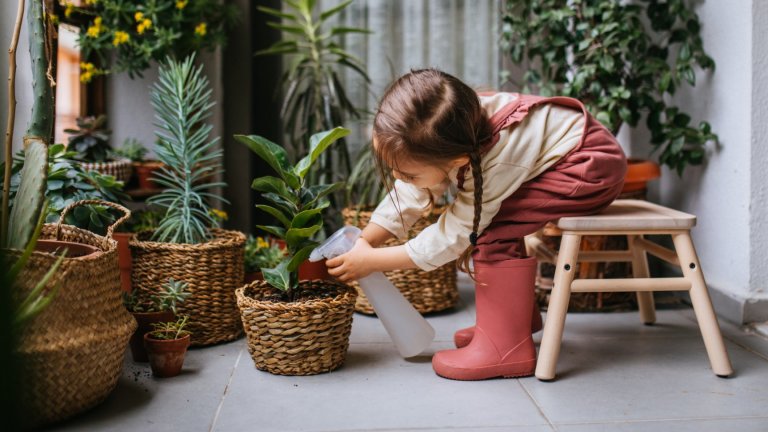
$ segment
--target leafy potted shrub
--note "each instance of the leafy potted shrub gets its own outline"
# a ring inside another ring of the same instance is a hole
[[[329,21],[351,4],[353,0],[346,0],[324,11],[316,9],[316,2],[311,0],[298,0],[294,2],[285,2],[282,11],[260,6],[256,8],[280,20],[270,23],[271,27],[284,31],[286,38],[260,52],[256,55],[281,55],[290,61],[282,77],[282,99],[281,116],[285,129],[285,137],[294,161],[307,154],[310,135],[344,124],[348,118],[360,119],[363,110],[356,108],[347,96],[344,85],[337,75],[343,67],[359,78],[366,84],[370,82],[364,62],[342,49],[342,38],[355,34],[368,34],[369,30],[342,26],[329,27]],[[325,153],[313,166],[307,176],[311,183],[330,183],[348,178],[352,164],[346,143],[342,139],[332,152]],[[343,205],[344,193],[329,195],[331,202],[326,219],[328,234],[339,228],[340,218],[337,212]]]
[[[144,347],[144,335],[152,329],[153,324],[172,321],[176,320],[177,305],[185,301],[191,294],[185,290],[189,287],[187,283],[169,278],[161,287],[159,291],[149,296],[148,300],[142,300],[136,291],[123,294],[124,304],[128,311],[132,313],[139,326],[130,339],[130,346],[134,362],[148,362],[147,353]]]
[[[159,377],[172,377],[177,375],[181,372],[187,350],[190,345],[190,337],[191,333],[185,329],[188,320],[188,316],[183,316],[175,321],[155,323],[152,325],[154,329],[143,335],[143,342],[147,351],[150,365],[153,375]]]
[[[107,64],[109,59],[114,59],[112,66],[105,69],[88,62],[81,63],[81,82],[90,82],[95,76],[113,73],[127,72],[129,77],[140,76],[154,62],[162,62],[168,57],[180,60],[193,53],[203,50],[212,50],[226,42],[226,32],[236,20],[238,11],[233,5],[223,5],[219,0],[156,0],[149,2],[142,0],[101,0],[81,2],[82,7],[66,1],[65,17],[70,18],[73,14],[80,16],[76,21],[80,28],[78,43],[84,59],[100,59],[100,64]]]
[[[81,117],[76,119],[77,129],[67,129],[63,131],[69,134],[68,143],[68,148],[74,152],[74,159],[80,161],[84,171],[96,171],[102,174],[109,175],[124,183],[128,182],[131,176],[132,166],[130,159],[116,156],[109,142],[111,131],[106,128],[106,115]]]
[[[153,180],[153,174],[163,166],[162,162],[146,158],[148,150],[141,142],[134,138],[130,138],[125,140],[122,146],[114,151],[115,153],[127,159],[131,160],[132,164],[134,177],[136,181],[135,185],[142,191],[153,191],[159,189],[160,186]]]
[[[354,289],[337,281],[321,280],[299,280],[298,269],[318,244],[313,238],[323,227],[323,211],[329,204],[327,196],[342,187],[342,183],[328,184],[315,184],[308,182],[306,177],[312,165],[332,143],[350,132],[346,129],[337,128],[311,136],[309,153],[294,165],[290,164],[286,150],[261,136],[234,136],[267,162],[277,175],[256,178],[251,185],[273,204],[256,206],[275,218],[280,225],[259,227],[270,234],[285,241],[287,254],[274,268],[261,268],[265,280],[253,282],[236,290],[237,302],[248,340],[249,351],[257,368],[276,374],[293,375],[306,375],[332,371],[343,364],[348,346],[356,293]]]
[[[156,180],[164,189],[146,201],[164,214],[155,230],[136,234],[130,244],[133,259],[132,284],[144,298],[158,291],[158,281],[171,277],[189,284],[190,297],[178,308],[181,314],[189,315],[188,328],[192,334],[192,345],[206,345],[236,339],[242,334],[242,330],[233,289],[242,285],[244,276],[243,251],[246,236],[239,232],[217,228],[212,207],[213,202],[224,200],[217,191],[225,183],[200,181],[220,175],[222,150],[217,146],[218,140],[208,138],[213,127],[205,121],[211,114],[210,86],[202,71],[202,66],[194,67],[194,55],[181,62],[170,59],[160,67],[158,81],[152,86],[151,103],[155,110],[158,142],[155,149],[157,156],[165,165],[157,174]]]
[[[279,243],[270,238],[256,237],[249,235],[245,244],[244,256],[245,274],[245,282],[248,283],[257,280],[263,279],[261,272],[261,268],[273,268],[280,262],[285,255],[285,250]]]
[[[695,85],[695,69],[714,70],[715,62],[704,52],[698,17],[685,0],[628,2],[580,0],[569,2],[554,0],[507,0],[503,18],[502,40],[512,62],[526,71],[519,86],[524,92],[535,91],[545,96],[558,95],[574,97],[584,102],[591,113],[616,135],[623,123],[635,128],[643,117],[651,135],[651,144],[660,162],[681,175],[687,166],[701,164],[704,160],[706,142],[718,141],[708,122],[702,120],[697,127],[690,125],[691,117],[668,102],[683,84]]]

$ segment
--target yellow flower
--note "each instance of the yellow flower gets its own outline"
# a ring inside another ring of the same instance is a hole
[[[81,62],[80,67],[81,71],[80,78],[81,83],[89,83],[97,71],[93,63],[89,63]]]
[[[65,3],[65,9],[64,13],[66,18],[70,18],[70,17],[74,10],[74,4],[68,1],[66,2]]]
[[[145,15],[141,12],[139,11],[135,13],[134,17],[136,22],[140,22],[143,20],[144,16]]]
[[[176,2],[176,8],[180,10],[184,9],[187,6],[188,0],[179,0],[177,1]]]
[[[122,44],[127,42],[130,38],[129,34],[123,31],[117,31],[114,33],[113,46],[118,46]]]
[[[96,17],[92,26],[90,26],[87,30],[87,36],[90,37],[94,38],[98,37],[103,30],[102,23],[102,18],[100,17]]]
[[[203,23],[198,24],[195,28],[195,34],[199,35],[200,36],[205,36],[207,32],[207,24],[203,22]]]
[[[225,211],[217,209],[211,209],[210,211],[212,216],[217,219],[220,220],[225,221],[228,219],[228,215]]]
[[[85,0],[86,5],[94,5],[98,3],[98,0]]]
[[[265,239],[261,237],[257,237],[256,240],[256,244],[258,248],[266,248],[270,247],[270,244]]]
[[[142,34],[148,29],[152,27],[152,21],[149,19],[143,19],[137,26],[137,32],[138,34]]]

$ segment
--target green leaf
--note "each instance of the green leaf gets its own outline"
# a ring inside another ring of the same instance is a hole
[[[279,18],[282,18],[294,21],[298,21],[296,15],[291,14],[283,12],[279,10],[263,6],[257,6],[257,9],[260,11]]]
[[[282,212],[275,208],[267,205],[258,204],[254,207],[265,212],[273,216],[274,217],[287,228],[291,227],[291,222]]]
[[[235,135],[234,138],[247,146],[262,159],[269,164],[272,168],[291,188],[296,189],[300,186],[300,180],[292,172],[292,167],[289,162],[287,153],[285,149],[263,137],[256,135]]]
[[[302,179],[305,177],[311,166],[324,151],[333,143],[337,140],[349,134],[351,130],[340,127],[333,128],[334,129],[312,135],[310,139],[310,146],[308,155],[301,159],[296,165],[293,171],[295,175]]]
[[[291,190],[287,188],[285,182],[281,179],[271,176],[265,176],[254,179],[251,186],[252,189],[261,192],[274,193],[289,200],[295,199],[295,194],[293,194]]]
[[[297,214],[290,223],[288,227],[291,228],[301,228],[305,227],[311,223],[312,221],[318,219],[315,217],[321,214],[321,213],[327,205],[325,206],[303,211]]]
[[[274,226],[257,225],[256,228],[260,229],[279,238],[284,239],[286,238],[286,231],[285,229],[280,227]]]
[[[343,10],[345,8],[350,4],[351,4],[353,0],[346,0],[338,5],[321,13],[320,16],[320,21],[324,21]]]
[[[304,206],[309,206],[313,205],[320,199],[338,190],[343,188],[345,184],[344,182],[338,182],[333,184],[327,185],[319,185],[311,186],[309,190],[313,198],[308,202],[303,203]],[[378,181],[377,176],[374,181]]]
[[[288,265],[288,270],[293,272],[298,271],[299,266],[308,258],[313,250],[317,247],[318,243],[314,242],[311,245],[305,246],[295,253],[291,259]]]
[[[272,286],[282,291],[287,291],[291,289],[290,272],[288,269],[289,261],[288,259],[284,259],[274,268],[261,268],[265,280]]]
[[[295,245],[300,243],[304,240],[310,238],[319,231],[322,227],[322,220],[314,226],[303,228],[292,228],[287,230],[284,237],[289,245]]]

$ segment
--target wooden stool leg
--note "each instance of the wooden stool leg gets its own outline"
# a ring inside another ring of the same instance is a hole
[[[673,239],[684,277],[691,282],[690,296],[695,314],[702,334],[713,372],[720,377],[726,377],[731,375],[733,371],[707,289],[704,277],[689,232],[674,234]]]
[[[646,278],[650,277],[647,258],[647,254],[645,250],[634,246],[634,242],[636,237],[642,238],[642,236],[627,235],[627,242],[628,246],[632,252],[632,273],[634,278]],[[639,291],[635,294],[637,295],[638,306],[642,322],[648,326],[656,322],[655,305],[654,306],[653,292],[649,291]]]
[[[554,285],[552,289],[547,311],[544,329],[535,374],[538,379],[545,381],[555,379],[556,365],[559,354],[570,295],[571,283],[574,277],[581,239],[580,235],[569,234],[563,233],[554,278]]]

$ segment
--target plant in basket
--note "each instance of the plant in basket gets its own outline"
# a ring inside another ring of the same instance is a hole
[[[313,239],[323,228],[323,211],[330,204],[326,196],[342,187],[342,183],[326,184],[312,184],[306,181],[311,166],[330,145],[350,132],[346,129],[337,128],[311,136],[309,146],[309,154],[291,166],[285,149],[260,136],[235,135],[236,139],[243,143],[270,165],[277,175],[256,178],[251,185],[273,205],[256,205],[259,209],[273,216],[280,225],[258,227],[285,242],[287,254],[273,268],[262,268],[265,281],[257,281],[238,289],[236,293],[242,320],[247,334],[249,350],[257,368],[278,374],[293,375],[306,375],[327,372],[340,366],[345,359],[356,293],[351,287],[335,281],[323,280],[299,280],[299,266],[319,243]]]
[[[63,131],[69,135],[68,142],[68,148],[74,152],[74,159],[80,161],[84,171],[96,171],[103,174],[111,175],[123,183],[130,181],[132,166],[130,159],[115,154],[109,142],[111,134],[110,130],[106,128],[107,117],[103,115],[80,117],[76,119],[77,129],[68,128]]]
[[[179,309],[179,313],[189,315],[187,326],[192,334],[192,345],[204,345],[237,339],[242,332],[233,289],[242,285],[244,275],[243,262],[245,234],[218,228],[217,214],[213,209],[213,202],[226,202],[219,192],[226,184],[214,180],[223,172],[221,164],[222,151],[218,144],[218,138],[209,138],[213,126],[206,122],[213,106],[209,81],[202,73],[202,66],[195,66],[193,55],[182,61],[170,59],[160,66],[158,80],[151,89],[151,102],[156,114],[157,138],[155,153],[164,165],[154,177],[163,190],[146,201],[163,214],[155,230],[136,233],[130,244],[132,259],[132,285],[144,297],[159,291],[157,281],[169,278],[187,282],[190,295]]]
[[[135,186],[142,190],[153,190],[159,187],[152,178],[154,173],[163,166],[162,162],[152,159],[147,159],[146,156],[148,149],[138,140],[134,138],[128,138],[123,143],[121,147],[115,149],[114,153],[124,158],[131,160],[135,182]]]
[[[154,329],[143,335],[143,340],[149,359],[150,366],[154,376],[161,377],[172,377],[178,375],[181,371],[187,350],[190,345],[190,339],[191,333],[185,329],[189,317],[185,315],[174,321],[155,323],[151,324]]]
[[[261,268],[272,268],[278,265],[286,254],[285,250],[278,242],[271,238],[256,237],[249,235],[245,244],[245,254],[244,258],[245,272],[245,279],[246,283],[259,279],[263,279],[261,272]]]
[[[147,354],[144,348],[143,337],[152,327],[156,323],[168,322],[176,319],[177,305],[185,301],[191,294],[185,290],[189,287],[187,283],[170,278],[162,286],[158,292],[143,298],[137,290],[127,293],[123,293],[124,306],[132,313],[138,324],[138,328],[131,338],[130,345],[134,362],[148,362]]]

